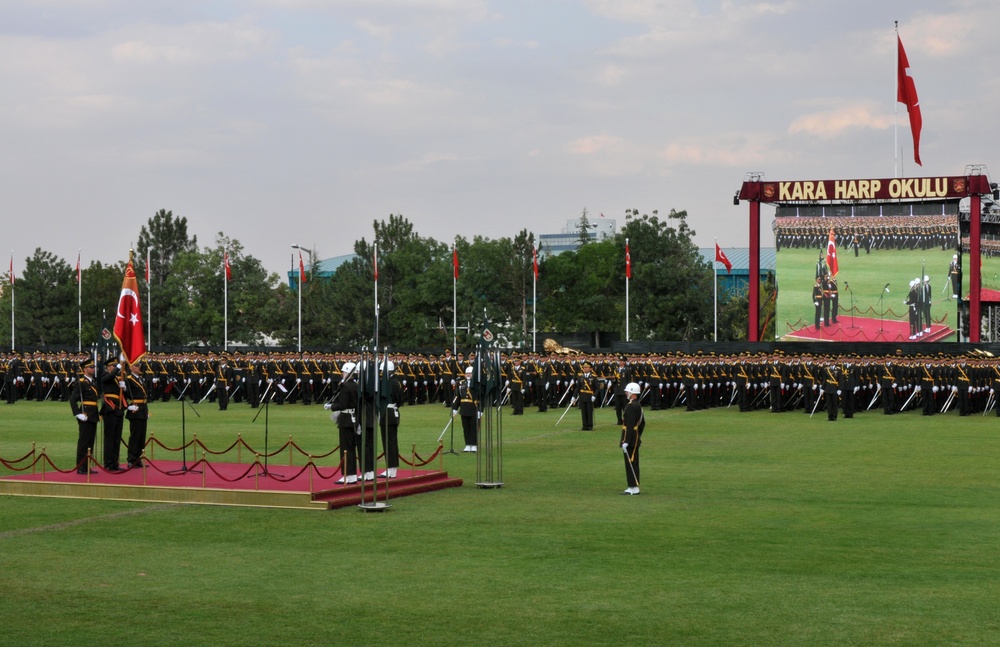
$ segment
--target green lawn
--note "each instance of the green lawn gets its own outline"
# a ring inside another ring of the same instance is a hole
[[[556,428],[559,410],[541,414],[529,409],[524,417],[505,416],[505,488],[475,489],[475,460],[471,455],[445,456],[444,468],[467,481],[465,487],[395,500],[392,509],[379,515],[351,509],[324,512],[0,497],[0,645],[126,644],[131,645],[761,645],[994,645],[1000,628],[1000,562],[998,556],[1000,436],[996,418],[865,414],[835,423],[800,413],[739,413],[735,410],[647,412],[640,497],[618,496],[626,484],[613,411],[598,410],[596,432],[581,432],[575,410]],[[72,462],[76,432],[67,404],[22,403],[0,406],[0,457],[23,456],[34,440],[65,464]],[[263,425],[244,404],[221,413],[207,404],[186,417],[188,430],[210,446],[227,446],[239,432],[252,444],[262,444]],[[329,451],[335,435],[324,411],[317,406],[284,406],[268,412],[272,444],[291,436],[311,452]],[[447,419],[447,408],[428,405],[403,409],[402,446],[428,454]],[[151,429],[169,445],[180,441],[180,404],[154,404]]]
[[[852,292],[856,316],[879,318],[883,311],[886,319],[908,320],[908,308],[904,303],[912,279],[925,275],[930,277],[933,294],[931,315],[934,322],[946,318],[944,322],[952,328],[956,327],[956,304],[950,299],[951,289],[948,280],[948,268],[953,252],[935,248],[927,250],[874,250],[868,255],[862,249],[856,258],[851,250],[840,250],[838,254],[838,277],[840,317],[849,318],[852,304]],[[814,320],[814,311],[812,295],[818,251],[814,249],[783,248],[777,253],[776,270],[778,293],[776,316],[776,335],[780,337],[803,325],[811,325]],[[884,285],[890,284],[888,293],[884,293]],[[953,335],[945,340],[955,340]]]

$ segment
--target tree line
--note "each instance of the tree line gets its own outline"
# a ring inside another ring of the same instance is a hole
[[[349,349],[372,343],[375,317],[375,246],[378,250],[379,344],[395,349],[437,349],[472,346],[485,317],[503,344],[531,350],[533,314],[539,334],[587,335],[595,347],[625,336],[625,239],[630,247],[629,324],[631,340],[711,340],[713,333],[713,267],[699,256],[685,211],[671,211],[666,218],[628,210],[623,228],[608,240],[594,241],[587,234],[586,211],[581,218],[580,248],[552,256],[537,249],[538,277],[535,284],[536,239],[525,229],[510,238],[459,237],[451,244],[420,236],[401,214],[374,221],[372,241],[363,238],[353,244],[354,257],[327,276],[317,275],[319,252],[311,250],[301,296],[302,348],[321,350]],[[298,341],[298,285],[270,272],[236,240],[219,231],[211,245],[200,247],[185,218],[161,209],[140,228],[133,259],[140,287],[144,320],[151,311],[149,346],[154,352],[197,347],[221,348],[225,344],[295,347]],[[127,258],[109,265],[95,259],[81,269],[79,285],[76,265],[38,247],[15,278],[14,325],[18,349],[88,347],[97,342],[103,329],[112,327]],[[719,340],[746,339],[746,291],[724,295],[719,304]],[[0,296],[0,312],[11,313],[10,275]],[[0,343],[10,348],[10,329],[0,332]],[[224,260],[227,255],[232,279],[224,284]],[[452,323],[458,319],[458,340],[452,338]]]

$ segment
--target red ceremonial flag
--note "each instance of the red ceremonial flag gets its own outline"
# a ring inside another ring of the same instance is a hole
[[[835,277],[838,272],[838,265],[834,232],[831,227],[829,234],[826,258],[829,274]]]
[[[539,274],[539,269],[537,255],[537,248],[533,246],[533,267],[534,277],[537,282]]]
[[[81,259],[80,252],[78,252],[78,259],[76,267],[76,277],[78,285],[81,283]]]
[[[630,250],[628,241],[626,241],[625,257],[626,267],[626,275],[627,279],[631,279],[632,273],[632,268],[630,254]]]
[[[224,252],[224,265],[226,281],[232,281],[232,275],[228,253],[229,252]]]
[[[304,267],[303,258],[302,260],[301,249],[299,252],[299,259],[300,271],[299,280],[300,284],[308,281],[307,279]],[[377,269],[376,272],[377,275]]]
[[[898,49],[898,69],[897,92],[897,101],[906,105],[911,127],[914,151],[914,159],[917,164],[922,166],[919,153],[919,145],[922,126],[922,117],[915,85],[910,72],[908,60],[900,38],[897,33]]]
[[[120,345],[122,352],[129,363],[136,363],[146,352],[146,347],[142,322],[137,281],[131,257],[126,268],[114,326],[114,336]]]
[[[721,249],[717,243],[715,244],[716,251],[716,255],[715,260],[723,264],[726,268],[727,273],[731,272],[732,265],[728,258]]]
[[[457,252],[457,248],[453,247],[453,273],[455,281],[459,278],[459,262]]]

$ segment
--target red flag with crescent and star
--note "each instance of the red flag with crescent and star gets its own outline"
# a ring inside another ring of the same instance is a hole
[[[143,329],[138,285],[131,256],[126,268],[116,314],[114,329],[114,335],[127,362],[134,363],[140,359],[146,352],[146,346]]]
[[[732,264],[716,242],[715,249],[716,247],[716,256],[715,260],[723,264],[726,268],[727,273],[731,272]]]
[[[839,269],[838,265],[835,240],[835,235],[832,227],[829,232],[826,260],[829,272],[832,277],[836,277]]]

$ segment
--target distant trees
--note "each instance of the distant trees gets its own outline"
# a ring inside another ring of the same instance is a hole
[[[586,333],[596,346],[625,336],[625,239],[629,241],[632,275],[629,285],[629,326],[631,340],[710,340],[713,332],[712,268],[698,253],[685,211],[670,211],[666,218],[629,209],[622,229],[609,239],[596,241],[590,236],[587,210],[582,211],[580,236],[588,242],[574,251],[549,256],[539,249],[537,284],[534,279],[535,237],[524,229],[511,238],[457,237],[453,244],[419,236],[409,220],[397,213],[373,222],[372,241],[363,238],[354,243],[355,256],[328,277],[317,274],[317,252],[310,253],[308,265],[312,273],[302,285],[302,339],[304,348],[352,348],[374,344],[376,250],[377,245],[379,345],[392,349],[466,347],[472,344],[485,315],[502,342],[527,349],[531,344],[531,317],[536,304],[538,332]],[[247,254],[239,241],[218,232],[212,245],[199,249],[196,237],[188,235],[188,220],[160,209],[141,228],[134,258],[145,315],[150,306],[145,274],[148,250],[153,332],[149,344],[153,350],[194,345],[218,347],[225,343],[296,345],[298,335],[298,288],[267,272],[259,260]],[[17,279],[17,345],[76,346],[76,271],[66,262],[38,248]],[[93,344],[118,299],[125,261],[109,265],[93,262],[83,270],[83,345]],[[738,295],[720,305],[720,339],[745,338],[745,306]],[[10,290],[0,295],[0,309],[9,311]],[[224,256],[228,255],[232,281],[225,282]],[[453,255],[458,257],[458,280],[454,278]],[[453,337],[453,322],[458,320],[458,340]]]

